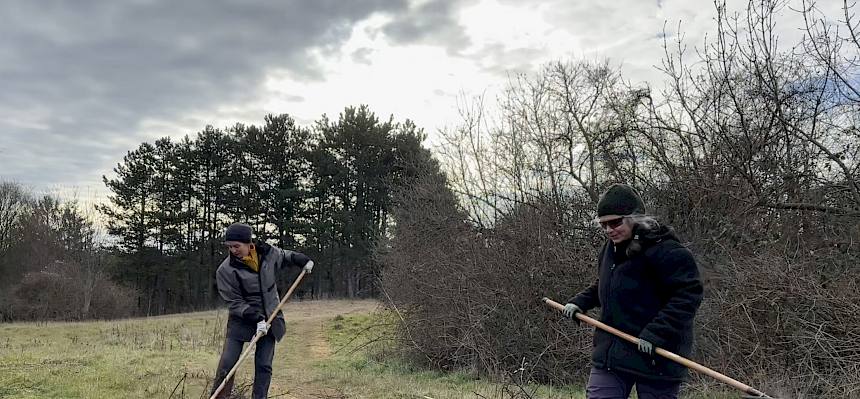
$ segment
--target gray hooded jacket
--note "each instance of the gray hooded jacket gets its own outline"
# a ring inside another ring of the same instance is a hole
[[[258,241],[255,245],[259,260],[259,272],[254,271],[238,259],[230,255],[217,267],[216,280],[220,295],[228,305],[229,311],[227,330],[227,337],[247,342],[252,339],[256,331],[257,320],[249,320],[246,315],[259,311],[267,318],[273,313],[280,301],[276,281],[277,274],[289,266],[302,267],[311,259],[302,253],[286,250]],[[269,331],[278,341],[285,333],[284,315],[280,312],[273,321]]]

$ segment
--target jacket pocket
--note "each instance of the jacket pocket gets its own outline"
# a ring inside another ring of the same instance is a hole
[[[659,376],[656,355],[650,356],[638,350],[637,346],[629,342],[617,339],[610,354],[612,360],[616,367],[637,372],[644,375]]]

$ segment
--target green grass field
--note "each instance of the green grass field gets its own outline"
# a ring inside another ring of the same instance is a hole
[[[177,392],[185,388],[185,397],[174,393],[174,397],[198,398],[204,382],[211,374],[218,348],[221,344],[225,313],[213,312],[198,313],[156,318],[74,323],[17,323],[0,325],[0,397],[17,398],[168,398],[178,384]]]
[[[222,345],[227,312],[223,310],[137,319],[72,323],[22,323],[0,324],[0,398],[30,399],[107,398],[207,398],[211,379]],[[374,312],[376,302],[336,300],[300,302],[287,304],[287,335],[277,346],[270,397],[335,399],[356,398],[450,398],[527,398],[521,388],[533,398],[562,399],[583,399],[582,389],[577,387],[518,386],[509,384],[493,383],[461,373],[444,373],[416,369],[386,353],[385,318]],[[237,397],[246,398],[253,375],[253,356],[241,366],[237,380]]]
[[[419,369],[400,360],[394,351],[383,349],[391,346],[385,338],[393,320],[385,320],[384,316],[377,314],[334,318],[327,326],[327,340],[335,350],[335,355],[319,365],[322,375],[339,386],[345,387],[342,397],[381,398],[473,398],[525,398],[529,397],[542,398],[572,399],[585,398],[580,389],[539,386],[522,386],[490,382],[461,372],[444,373]]]

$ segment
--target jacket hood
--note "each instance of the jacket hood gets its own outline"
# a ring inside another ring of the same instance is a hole
[[[668,240],[679,242],[680,241],[675,232],[671,227],[661,224],[655,229],[644,229],[638,226],[633,229],[633,238],[630,240],[626,250],[627,255],[631,257],[635,256],[641,253],[646,249],[660,242]]]
[[[637,227],[633,230],[634,239],[638,234],[640,242],[647,243],[654,243],[666,240],[671,240],[680,241],[672,227],[660,224],[657,229],[651,230],[647,230]]]

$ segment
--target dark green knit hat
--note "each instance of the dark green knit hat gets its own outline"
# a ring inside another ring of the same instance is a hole
[[[645,207],[643,202],[637,192],[631,186],[624,184],[616,183],[611,186],[601,197],[598,203],[597,212],[598,217],[609,215],[615,215],[624,216],[634,214],[641,214],[645,212]]]

